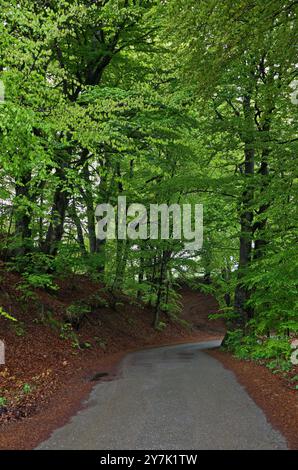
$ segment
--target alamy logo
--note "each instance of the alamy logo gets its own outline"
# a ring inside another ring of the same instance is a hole
[[[191,251],[201,250],[203,242],[203,204],[196,204],[193,212],[191,204],[173,204],[169,206],[166,204],[150,204],[148,208],[141,204],[135,203],[128,206],[125,195],[118,198],[118,204],[116,208],[107,203],[98,205],[96,208],[95,214],[97,221],[97,238],[101,240],[110,239],[116,239],[124,240],[128,238],[132,240],[156,240],[160,239],[165,240],[184,240],[184,250]]]
[[[0,342],[0,365],[4,365],[5,363],[5,345],[3,341],[1,339]]]

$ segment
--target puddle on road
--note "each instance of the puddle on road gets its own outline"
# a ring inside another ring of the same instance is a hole
[[[92,376],[90,380],[92,382],[96,382],[102,380],[100,379],[105,378],[109,376],[109,373],[105,372],[99,372]]]

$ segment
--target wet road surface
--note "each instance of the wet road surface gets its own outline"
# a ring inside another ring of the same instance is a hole
[[[79,412],[63,427],[55,431],[49,439],[40,445],[38,449],[88,449],[109,450],[122,449],[182,450],[225,449],[286,449],[286,442],[279,432],[273,429],[262,412],[238,383],[233,373],[227,370],[215,359],[205,353],[203,349],[219,346],[219,341],[208,342],[149,349],[127,355],[120,365],[118,375],[114,380],[101,382],[96,385],[86,403],[86,407]]]

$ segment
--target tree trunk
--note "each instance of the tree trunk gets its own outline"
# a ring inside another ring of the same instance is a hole
[[[268,242],[264,237],[264,231],[266,227],[267,222],[267,218],[263,217],[262,219],[254,224],[254,232],[258,231],[257,232],[258,237],[255,242],[254,255],[254,259],[261,258],[264,252],[266,246]],[[262,161],[260,171],[262,177],[267,179],[269,175],[268,165],[267,161]],[[264,215],[269,207],[269,203],[265,203],[260,206],[258,211],[258,215]],[[261,194],[264,192],[265,188],[268,184],[268,181],[262,180],[262,187]],[[264,157],[264,152],[263,155]]]
[[[116,265],[116,269],[115,276],[112,288],[113,292],[122,288],[124,276],[126,268],[128,253],[128,241],[126,240],[117,240],[117,244]]]
[[[242,282],[244,272],[251,262],[252,252],[253,215],[252,205],[254,193],[253,179],[254,171],[254,152],[253,120],[251,105],[251,97],[248,95],[244,97],[243,105],[244,115],[246,123],[246,130],[244,154],[244,166],[245,186],[240,203],[240,240],[239,263],[237,276],[238,282],[235,291],[235,309],[239,316],[238,326],[244,327],[246,323],[253,315],[253,310],[246,305],[250,297],[250,291]]]
[[[92,254],[97,252],[97,242],[96,238],[95,219],[95,211],[92,190],[91,188],[90,173],[87,161],[83,167],[83,173],[84,179],[86,183],[85,190],[83,194],[84,201],[86,205],[87,225],[89,243],[90,253]]]
[[[167,264],[170,256],[170,252],[166,251],[163,251],[162,253],[160,267],[160,272],[158,282],[157,298],[155,307],[154,318],[154,325],[153,323],[154,328],[157,328],[159,324],[160,310],[160,306],[162,301],[162,297],[164,285],[164,281],[166,276],[167,268]]]
[[[138,274],[138,284],[142,284],[144,281],[145,274],[144,267],[144,261],[143,257],[140,257],[139,271]],[[140,300],[142,296],[142,292],[141,289],[138,289],[137,294],[137,299]]]
[[[15,185],[15,192],[17,200],[17,204],[15,208],[15,233],[19,243],[19,245],[15,251],[15,255],[22,255],[30,252],[31,247],[30,247],[32,235],[31,226],[30,228],[31,220],[31,210],[28,206],[26,202],[30,199],[30,192],[31,172],[28,172],[22,176],[20,183]]]
[[[57,175],[60,179],[54,195],[53,205],[51,212],[51,221],[47,233],[43,248],[44,253],[55,257],[58,251],[59,244],[62,239],[64,231],[64,227],[65,217],[69,196],[64,187],[65,176],[63,171],[61,168],[57,170]]]
[[[75,200],[73,200],[73,202],[69,210],[69,214],[73,221],[76,227],[77,233],[77,240],[81,250],[82,255],[85,256],[87,253],[84,240],[84,236],[80,218],[77,213],[77,212],[75,204]]]
[[[265,238],[264,233],[267,223],[267,219],[264,215],[267,211],[269,207],[269,203],[265,201],[260,207],[257,214],[263,216],[262,219],[258,221],[254,224],[254,232],[257,232],[258,237],[255,242],[254,259],[258,259],[263,256],[264,251],[266,246],[268,242]],[[271,150],[267,147],[265,147],[262,152],[261,165],[258,173],[261,177],[261,182],[260,197],[262,198],[268,186],[269,182],[269,173],[268,158]],[[265,121],[261,131],[263,133],[265,133],[265,137],[268,141],[269,138],[268,133],[269,135],[271,120],[271,115],[273,111],[274,107],[272,107],[269,112],[269,115]]]

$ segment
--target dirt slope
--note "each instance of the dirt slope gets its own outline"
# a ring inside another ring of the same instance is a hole
[[[90,380],[95,375],[107,372],[112,373],[113,367],[126,352],[148,346],[211,339],[224,335],[224,327],[221,321],[208,325],[208,315],[215,312],[217,308],[216,302],[212,297],[186,290],[183,293],[184,308],[181,317],[183,324],[163,316],[162,321],[167,325],[163,331],[156,331],[152,328],[153,310],[122,295],[115,299],[102,287],[83,276],[79,276],[59,282],[60,288],[55,294],[36,290],[36,299],[24,301],[18,288],[21,279],[17,274],[7,273],[2,267],[2,279],[0,295],[0,301],[3,308],[18,319],[18,323],[12,323],[0,317],[0,334],[6,345],[6,365],[0,367],[0,396],[3,400],[0,406],[0,448],[30,448],[35,445],[60,423],[64,422],[80,405],[81,400],[91,388],[94,382]],[[81,348],[73,347],[74,339],[68,336],[69,332],[61,331],[67,307],[75,301],[87,302],[95,296],[106,301],[106,305],[93,306],[89,315],[84,319],[77,335]]]
[[[84,277],[77,276],[60,282],[60,288],[55,295],[41,291],[37,292],[37,299],[24,301],[18,288],[21,279],[17,274],[9,273],[0,264],[0,305],[19,320],[15,325],[0,317],[0,338],[6,341],[6,366],[0,366],[0,397],[8,399],[6,403],[0,402],[0,449],[32,449],[53,430],[67,421],[82,405],[82,399],[87,396],[96,380],[108,380],[111,375],[117,373],[117,363],[127,352],[151,346],[215,339],[223,336],[225,329],[222,321],[209,321],[208,316],[217,310],[217,303],[211,296],[185,289],[181,292],[183,307],[181,318],[185,322],[173,321],[166,317],[161,318],[167,325],[163,331],[157,332],[152,327],[153,311],[122,295],[115,300],[102,287]],[[238,379],[256,402],[265,412],[268,418],[286,437],[291,448],[297,449],[298,406],[297,394],[281,376],[274,376],[263,366],[234,359],[229,354],[218,351],[211,353],[227,367],[234,371]],[[107,306],[94,307],[91,313],[83,322],[78,335],[81,348],[72,347],[73,338],[61,337],[61,330],[56,326],[63,322],[67,307],[75,301],[86,301],[95,294],[106,300]],[[50,312],[49,318],[44,322],[45,312]]]

